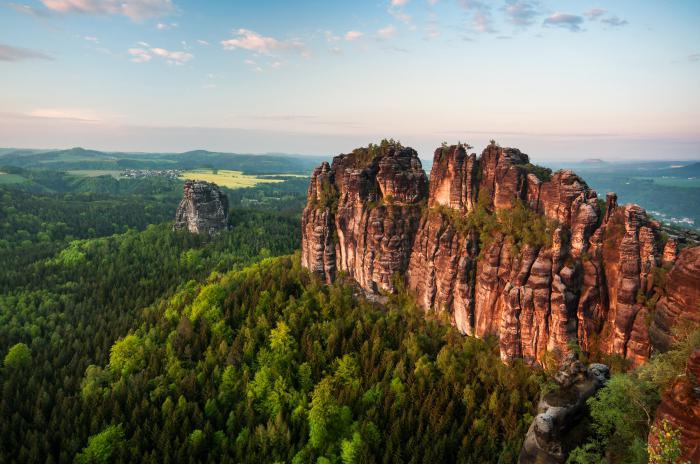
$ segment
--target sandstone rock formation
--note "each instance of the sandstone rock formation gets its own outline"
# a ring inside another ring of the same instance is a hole
[[[478,158],[463,145],[439,147],[435,152],[429,184],[415,150],[387,142],[335,157],[332,164],[324,163],[313,172],[302,222],[302,264],[330,283],[341,272],[354,279],[369,294],[395,291],[396,278],[402,280],[426,311],[446,312],[460,332],[477,336],[498,335],[502,359],[522,358],[543,364],[550,354],[566,355],[574,342],[586,351],[618,354],[635,366],[649,357],[653,350],[665,350],[671,340],[671,326],[683,318],[700,320],[700,248],[686,248],[676,257],[679,244],[672,239],[666,241],[659,224],[636,205],[618,206],[615,194],[609,193],[604,202],[572,171],[551,172],[530,164],[528,156],[519,150],[490,144]]]
[[[679,322],[687,326],[700,323],[700,286],[697,279],[700,274],[700,247],[690,247],[682,250],[676,259],[675,264],[666,275],[665,293],[658,301],[650,331],[652,337],[661,350],[668,349],[674,341],[671,328]],[[692,307],[696,311],[688,311]]]
[[[427,199],[428,182],[417,154],[413,149],[392,145],[384,145],[358,149],[352,153],[335,157],[331,167],[325,162],[313,172],[309,190],[309,202],[303,213],[302,228],[302,265],[312,270],[328,281],[332,281],[338,271],[345,272],[369,292],[394,291],[393,274],[402,274],[406,271],[413,242],[421,215],[420,203]]]
[[[228,199],[215,184],[202,181],[195,181],[187,180],[184,186],[183,197],[177,209],[173,230],[187,230],[192,233],[213,235],[228,228]]]
[[[659,430],[664,421],[668,421],[671,426],[680,432],[680,442],[683,453],[680,461],[696,463],[700,461],[700,348],[690,353],[686,368],[685,375],[675,380],[670,387],[662,396],[662,400],[656,411],[654,426]],[[658,437],[651,431],[648,441],[650,446],[654,447],[658,445]]]
[[[537,408],[537,414],[530,426],[525,438],[519,458],[519,464],[561,463],[565,462],[571,449],[566,449],[567,435],[580,421],[587,412],[586,400],[593,396],[605,383],[609,377],[609,368],[603,364],[592,364],[587,368],[572,355],[565,362],[555,377],[558,388],[542,396]]]

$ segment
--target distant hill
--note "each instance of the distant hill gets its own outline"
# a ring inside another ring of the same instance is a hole
[[[581,163],[588,164],[607,164],[604,160],[597,158],[589,158],[581,161]]]
[[[164,168],[189,170],[199,168],[224,169],[242,171],[247,174],[278,174],[283,173],[308,174],[323,158],[298,155],[270,154],[261,155],[212,152],[204,150],[198,150],[181,153],[145,153],[105,152],[76,147],[71,149],[42,151],[22,149],[0,149],[0,166],[11,166],[25,168],[37,168],[57,170],[96,170],[147,169]]]

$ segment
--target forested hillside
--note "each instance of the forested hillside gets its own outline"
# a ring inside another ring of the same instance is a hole
[[[8,357],[0,371],[2,394],[0,401],[0,461],[31,462],[72,462],[74,456],[85,444],[91,413],[80,400],[80,386],[88,365],[105,362],[114,341],[139,325],[143,308],[168,295],[191,280],[201,280],[214,271],[237,269],[267,256],[290,253],[296,248],[300,238],[298,219],[299,199],[303,197],[303,189],[293,182],[228,192],[235,208],[231,213],[232,230],[213,240],[185,233],[171,232],[171,221],[181,193],[181,183],[157,179],[116,181],[106,176],[91,179],[92,187],[80,192],[68,182],[73,179],[60,173],[30,171],[36,184],[0,188],[0,326],[0,357]],[[241,207],[245,200],[274,197],[275,201],[257,202],[255,210]],[[114,183],[131,188],[102,191]],[[26,345],[30,356],[13,358]]]
[[[198,150],[181,153],[140,153],[106,152],[77,147],[63,150],[16,150],[8,149],[0,151],[0,166],[12,166],[20,168],[38,168],[55,170],[94,169],[151,169],[155,168],[188,169],[203,167],[237,170],[252,174],[265,174],[288,173],[306,174],[319,162],[319,158],[297,155],[268,154],[258,155],[215,152],[204,150]]]
[[[392,300],[387,309],[356,297],[352,286],[322,287],[300,268],[298,256],[267,260],[251,268],[244,267],[267,257],[291,254],[300,244],[299,214],[305,197],[305,178],[229,192],[231,230],[211,239],[170,230],[181,184],[140,182],[142,191],[111,187],[113,179],[95,177],[83,192],[73,178],[33,171],[22,172],[36,183],[0,190],[2,268],[0,272],[0,355],[5,358],[0,375],[0,454],[6,462],[95,462],[97,456],[112,456],[99,462],[165,461],[257,462],[272,460],[302,462],[387,462],[411,460],[470,460],[515,459],[532,411],[542,376],[523,367],[508,369],[499,362],[493,343],[462,338],[440,321],[425,321],[405,294]]]
[[[212,237],[172,231],[172,220],[183,184],[162,179],[117,180],[102,176],[82,183],[67,175],[30,170],[23,172],[33,183],[0,188],[0,390],[0,462],[284,462],[289,463],[516,462],[541,392],[553,391],[556,362],[544,370],[521,363],[502,364],[496,339],[464,337],[442,317],[427,316],[398,279],[394,281],[397,292],[382,303],[369,300],[343,274],[329,287],[301,267],[298,250],[301,239],[300,217],[308,179],[288,178],[283,182],[227,191],[231,229]],[[661,391],[682,371],[689,352],[700,343],[697,331],[682,336],[683,343],[639,370],[624,374],[625,362],[612,358],[613,381],[591,402],[592,419],[581,424],[572,462],[647,462],[646,439]],[[674,454],[679,449],[676,429],[672,429],[662,443]]]

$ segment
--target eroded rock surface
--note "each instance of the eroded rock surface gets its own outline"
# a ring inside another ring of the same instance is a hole
[[[579,424],[580,420],[587,412],[586,400],[593,396],[605,383],[609,377],[609,368],[603,364],[592,364],[587,367],[572,356],[566,360],[562,367],[555,377],[557,384],[557,389],[542,396],[537,409],[537,414],[526,435],[519,458],[519,464],[565,463],[571,449],[567,449],[567,434]]]
[[[214,183],[187,180],[184,185],[183,197],[177,209],[175,221],[174,230],[186,230],[192,233],[213,235],[228,228],[228,199]]]
[[[318,167],[313,174],[302,225],[302,264],[330,283],[341,271],[354,279],[366,292],[373,294],[395,290],[395,278],[402,279],[426,311],[446,312],[460,332],[481,337],[491,334],[498,336],[502,360],[521,358],[541,364],[549,352],[565,356],[574,341],[586,351],[618,354],[635,366],[648,358],[654,350],[665,350],[671,340],[672,326],[681,319],[700,320],[700,248],[689,247],[678,253],[679,244],[670,238],[665,245],[660,225],[636,205],[618,206],[616,194],[608,193],[604,202],[572,171],[547,172],[529,163],[529,157],[517,149],[488,145],[479,157],[461,145],[437,148],[429,182],[413,149],[387,144],[357,150]],[[491,230],[479,229],[479,218],[496,214],[500,221],[517,221],[525,210],[541,219],[529,238],[515,238],[506,226]]]
[[[681,462],[688,462],[695,463],[700,462],[700,349],[696,349],[690,354],[684,375],[675,380],[667,391],[663,393],[661,402],[656,411],[654,426],[660,430],[664,421],[668,422],[672,427],[680,432],[680,438],[682,453]],[[650,446],[654,447],[658,445],[658,438],[652,431],[648,440]]]
[[[406,272],[414,240],[421,218],[422,205],[428,197],[428,181],[417,154],[413,149],[392,145],[357,149],[353,153],[336,156],[331,165],[324,163],[313,172],[309,193],[309,201],[303,213],[302,232],[302,264],[328,281],[333,281],[336,273],[342,271],[357,281],[368,292],[394,291],[393,275],[402,275]]]

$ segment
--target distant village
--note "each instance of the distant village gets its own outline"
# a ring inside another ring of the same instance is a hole
[[[166,169],[162,170],[154,169],[124,169],[121,173],[121,177],[135,179],[151,177],[164,177],[170,179],[176,180],[183,174],[184,170],[172,169]]]

